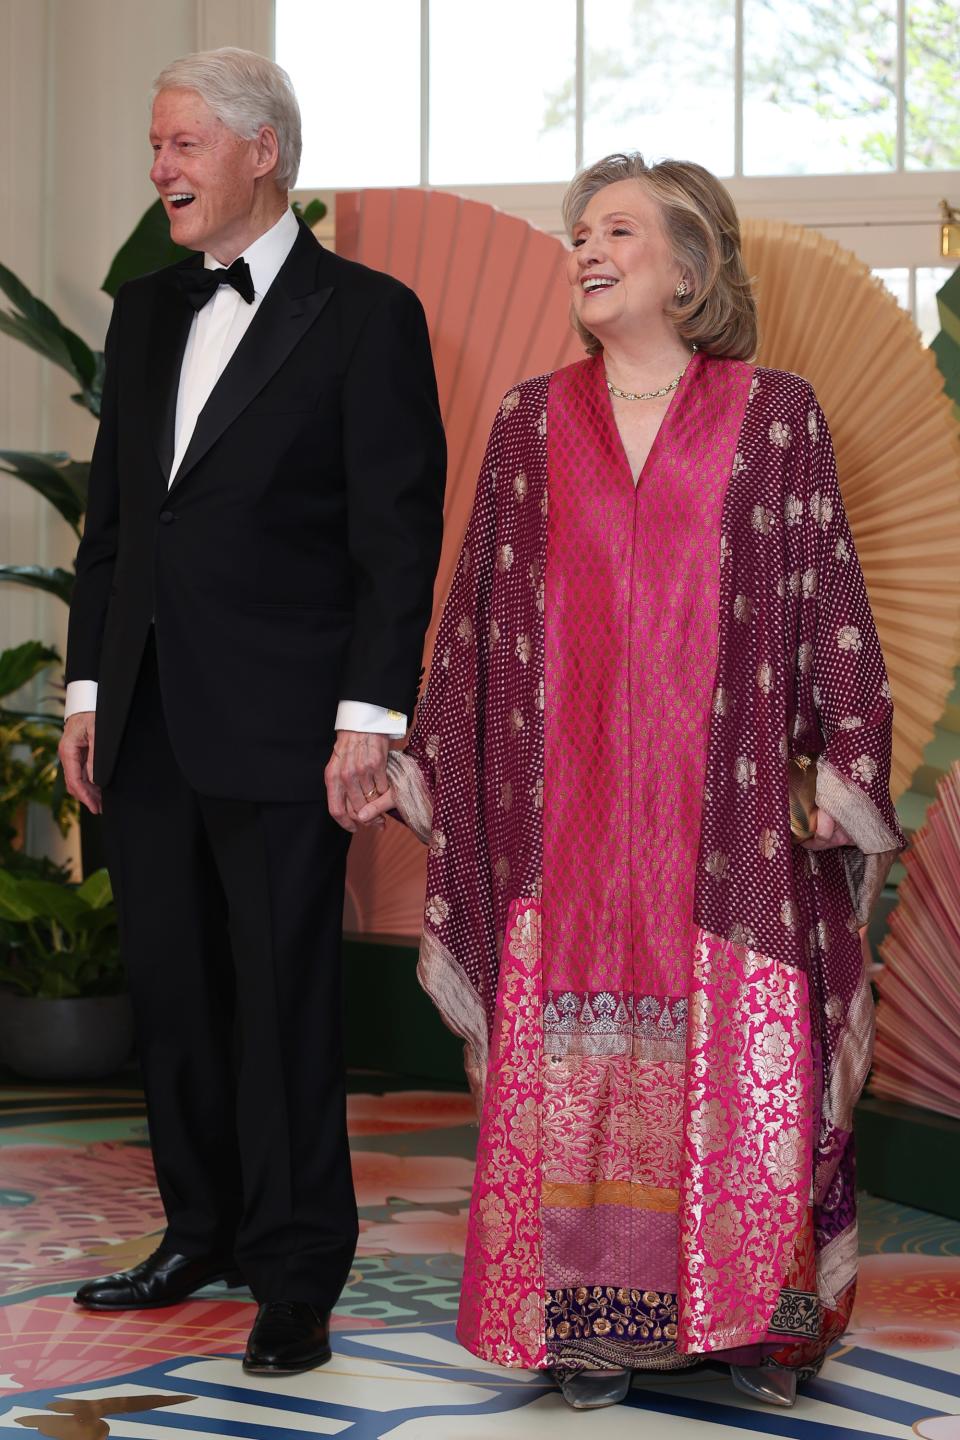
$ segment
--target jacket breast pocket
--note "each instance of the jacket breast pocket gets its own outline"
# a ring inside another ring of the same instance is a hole
[[[338,379],[303,373],[290,376],[279,375],[269,382],[251,401],[244,409],[243,414],[249,416],[305,416],[313,414],[329,405],[339,405],[340,384]]]

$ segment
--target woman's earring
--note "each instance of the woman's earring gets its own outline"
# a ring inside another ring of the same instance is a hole
[[[681,278],[675,290],[675,298],[679,300],[683,298],[688,292],[688,288],[685,279]]]

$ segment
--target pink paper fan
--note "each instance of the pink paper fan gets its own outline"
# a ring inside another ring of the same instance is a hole
[[[960,762],[939,782],[937,796],[904,861],[907,872],[880,951],[884,964],[876,978],[880,999],[877,1014],[877,1039],[871,1088],[872,1094],[960,1118]]]

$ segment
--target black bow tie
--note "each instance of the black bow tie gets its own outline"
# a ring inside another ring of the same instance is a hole
[[[192,267],[175,269],[171,273],[171,277],[183,292],[194,309],[199,312],[216,292],[221,283],[232,286],[248,304],[253,302],[255,294],[252,276],[247,262],[239,257],[229,268],[208,268]]]

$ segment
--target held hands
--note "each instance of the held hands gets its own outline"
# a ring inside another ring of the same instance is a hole
[[[386,735],[339,730],[332,755],[325,769],[325,778],[330,815],[345,829],[354,834],[358,828],[381,828],[385,825],[384,812],[393,807],[393,793],[387,779],[386,764],[389,748],[389,739]]]
[[[853,841],[840,824],[824,808],[817,808],[815,812],[816,830],[814,836],[800,844],[805,848],[812,851],[819,851],[853,845]]]
[[[102,812],[101,789],[92,781],[95,747],[95,711],[81,711],[73,714],[65,721],[63,734],[58,749],[68,792],[82,803],[94,815]]]

